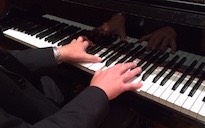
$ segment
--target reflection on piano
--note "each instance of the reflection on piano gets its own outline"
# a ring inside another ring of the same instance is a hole
[[[92,74],[99,69],[105,69],[119,63],[136,62],[138,66],[142,67],[143,71],[140,75],[130,82],[135,82],[142,80],[144,86],[135,92],[142,96],[168,107],[169,108],[186,115],[192,119],[196,120],[204,126],[205,124],[205,57],[194,53],[187,52],[179,49],[175,54],[171,54],[169,48],[164,52],[158,50],[146,51],[147,42],[138,43],[138,38],[127,37],[126,43],[114,37],[100,38],[92,30],[96,27],[74,21],[61,18],[50,14],[46,14],[41,17],[36,18],[15,17],[11,19],[10,18],[2,21],[1,23],[3,34],[7,37],[30,47],[34,48],[55,47],[59,47],[69,42],[73,39],[80,35],[86,36],[95,43],[95,46],[89,48],[87,52],[94,55],[102,57],[103,61],[100,63],[81,63],[76,66]]]

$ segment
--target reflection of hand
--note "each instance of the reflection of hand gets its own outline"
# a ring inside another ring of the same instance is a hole
[[[148,41],[147,51],[148,50],[155,50],[159,48],[160,50],[165,51],[170,45],[171,49],[171,52],[174,53],[176,52],[176,31],[171,27],[170,26],[166,26],[151,33],[142,37],[140,40],[140,42],[144,41]]]
[[[85,37],[84,37],[81,36],[76,39],[74,39],[68,44],[58,48],[58,52],[59,51],[61,56],[60,57],[61,61],[66,62],[70,61],[79,62],[100,62],[101,60],[101,58],[92,55],[87,53],[86,52],[87,47],[92,43]]]
[[[109,100],[113,99],[122,93],[126,91],[139,89],[142,85],[141,82],[135,83],[129,83],[130,80],[134,78],[138,74],[141,72],[141,68],[140,67],[136,67],[136,64],[129,62],[131,63],[122,64],[118,64],[104,71],[100,70],[95,73],[92,79],[90,84],[91,86],[95,86],[100,88],[105,92],[108,97]]]
[[[118,13],[114,15],[113,16],[108,22],[104,23],[100,26],[95,29],[101,34],[105,36],[112,35],[116,35],[120,37],[122,41],[123,40],[127,39],[126,38],[125,25],[125,17],[120,13]]]
[[[6,10],[6,6],[7,2],[6,0],[0,0],[0,16],[3,15]]]

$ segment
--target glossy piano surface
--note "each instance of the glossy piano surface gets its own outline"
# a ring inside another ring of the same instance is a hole
[[[200,124],[199,126],[203,127],[205,122],[205,70],[204,45],[205,47],[204,28],[205,17],[202,12],[198,11],[198,13],[190,13],[195,10],[191,10],[175,11],[159,7],[155,11],[157,12],[151,12],[157,7],[149,6],[145,6],[147,3],[140,5],[127,6],[130,4],[118,2],[117,6],[114,6],[115,1],[104,1],[103,5],[104,9],[96,6],[103,1],[82,1],[78,3],[79,0],[75,1],[75,2],[67,0],[61,1],[51,1],[54,3],[58,3],[55,7],[50,4],[45,7],[46,0],[36,4],[39,6],[33,5],[28,6],[32,6],[34,10],[28,10],[33,13],[21,11],[18,14],[9,16],[1,21],[2,31],[5,36],[22,44],[33,48],[58,47],[67,43],[77,36],[82,35],[86,36],[97,45],[93,47],[89,48],[87,52],[103,58],[102,63],[81,63],[76,66],[91,74],[100,69],[105,69],[118,63],[123,63],[131,61],[135,61],[138,65],[142,67],[143,71],[140,76],[138,76],[131,82],[135,82],[142,80],[144,85],[140,90],[136,90],[134,93],[184,115]],[[145,35],[167,26],[173,27],[177,34],[176,43],[178,48],[175,54],[170,53],[170,48],[163,52],[158,50],[150,51],[146,51],[146,47],[149,42],[145,41],[138,43],[139,39]],[[114,37],[100,37],[92,30],[111,17],[117,11],[121,11],[126,12],[127,24],[127,38],[126,42],[122,41]],[[63,8],[69,6],[77,13],[74,14],[65,8]],[[68,13],[60,15],[58,11],[62,12],[67,11]],[[117,8],[124,4],[128,8]],[[61,10],[55,11],[51,10],[52,6],[54,10],[61,7]],[[43,13],[38,10],[43,5]],[[173,13],[180,14],[173,18]],[[146,7],[143,11],[142,5]],[[197,21],[192,22],[196,17]],[[189,19],[191,16],[193,19]]]

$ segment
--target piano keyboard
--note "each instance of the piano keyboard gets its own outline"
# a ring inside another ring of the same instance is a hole
[[[143,85],[142,89],[136,90],[136,93],[182,113],[200,121],[205,125],[205,58],[202,56],[178,50],[175,54],[170,54],[170,48],[166,52],[156,51],[146,51],[147,42],[137,43],[138,40],[133,38],[128,37],[127,42],[123,42],[115,38],[103,39],[99,39],[98,36],[94,36],[90,34],[94,27],[82,24],[50,15],[44,15],[39,21],[35,22],[19,19],[20,24],[12,21],[5,22],[2,24],[3,28],[3,32],[6,37],[13,39],[30,47],[35,48],[54,47],[58,47],[67,43],[77,36],[82,35],[88,36],[90,40],[97,44],[93,47],[89,48],[87,52],[96,56],[102,57],[103,61],[100,63],[81,63],[77,66],[91,73],[93,73],[100,69],[105,69],[111,67],[117,63],[134,62],[143,69],[142,73],[131,81],[134,83],[142,79]],[[18,21],[15,18],[14,21]]]

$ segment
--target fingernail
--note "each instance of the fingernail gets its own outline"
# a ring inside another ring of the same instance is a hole
[[[134,66],[137,66],[137,62],[135,61],[132,62],[136,65]]]
[[[103,59],[99,57],[97,58],[99,62],[103,61],[101,60]]]

